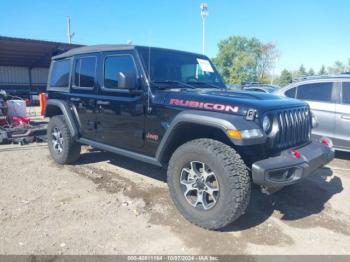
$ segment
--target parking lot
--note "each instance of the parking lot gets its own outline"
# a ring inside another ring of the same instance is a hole
[[[76,165],[68,166],[59,166],[52,161],[45,143],[25,145],[0,145],[0,254],[208,254],[350,254],[350,154],[337,154],[337,158],[328,166],[320,170],[302,183],[286,188],[272,196],[262,195],[257,188],[253,188],[253,193],[247,213],[231,226],[220,232],[210,232],[197,227],[185,221],[170,202],[165,177],[165,171],[146,164],[107,153],[84,148],[84,153]]]

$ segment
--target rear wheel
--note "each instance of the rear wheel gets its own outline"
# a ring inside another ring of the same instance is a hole
[[[168,183],[171,196],[176,207],[186,219],[195,224],[208,229],[216,230],[224,227],[233,222],[245,212],[250,198],[250,177],[246,166],[237,152],[231,147],[218,141],[210,139],[198,139],[189,142],[179,147],[170,159],[168,170]]]
[[[81,149],[81,145],[74,140],[71,134],[63,116],[59,115],[51,118],[50,119],[47,132],[49,150],[53,159],[60,164],[69,164],[74,162],[79,159]]]

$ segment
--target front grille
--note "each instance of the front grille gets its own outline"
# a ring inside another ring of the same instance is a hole
[[[310,112],[308,107],[301,107],[292,109],[277,111],[273,112],[274,124],[278,124],[278,130],[274,135],[274,148],[280,149],[284,149],[300,145],[305,143],[310,140],[311,126],[311,117]]]

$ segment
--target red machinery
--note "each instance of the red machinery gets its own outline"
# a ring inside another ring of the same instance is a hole
[[[24,144],[25,143],[32,142],[34,139],[34,133],[39,127],[31,125],[30,119],[27,115],[26,110],[26,101],[20,98],[11,96],[4,91],[0,90],[0,144],[6,141]]]

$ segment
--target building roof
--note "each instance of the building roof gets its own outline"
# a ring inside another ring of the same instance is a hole
[[[51,57],[76,47],[81,47],[82,45],[54,42],[39,40],[27,39],[10,37],[0,36],[0,66],[12,66],[35,67],[49,67],[51,61]]]

